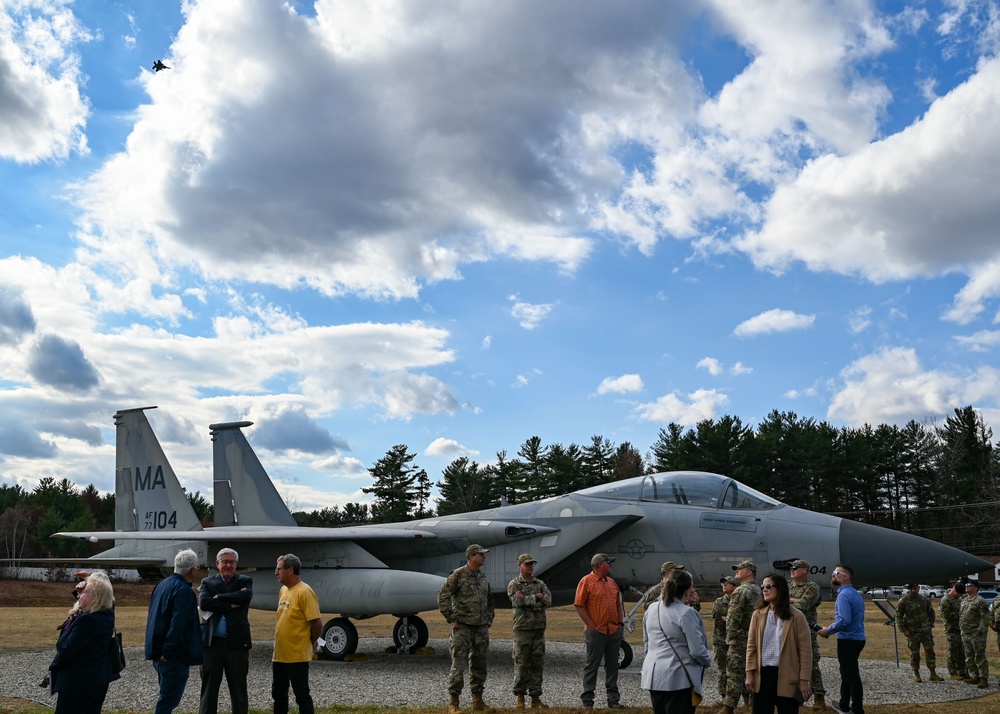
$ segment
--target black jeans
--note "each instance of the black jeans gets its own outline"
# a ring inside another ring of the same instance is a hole
[[[777,692],[778,680],[778,667],[761,667],[759,674],[760,680],[759,691],[752,694],[752,714],[773,714],[776,707],[778,714],[796,714],[799,710],[799,705],[795,698],[778,696]]]
[[[291,685],[300,714],[314,714],[314,706],[310,693],[308,680],[309,670],[309,662],[284,663],[278,662],[272,662],[272,685],[271,692],[274,703],[273,708],[274,714],[288,714],[289,706],[288,694],[289,684]]]
[[[692,687],[671,691],[649,690],[653,714],[693,714],[696,709],[692,704]]]
[[[840,699],[840,704],[855,714],[864,714],[863,697],[863,686],[859,669],[859,657],[866,644],[866,640],[846,640],[838,637],[837,644],[837,654],[841,678]]]

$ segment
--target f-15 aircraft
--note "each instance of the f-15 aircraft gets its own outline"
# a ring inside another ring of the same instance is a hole
[[[498,599],[506,602],[505,585],[517,571],[517,555],[529,552],[539,561],[535,571],[551,588],[555,605],[571,604],[579,579],[589,571],[592,554],[600,552],[615,555],[612,575],[621,588],[644,589],[660,580],[660,564],[668,559],[685,564],[698,582],[716,584],[739,560],[753,558],[761,575],[798,557],[809,561],[814,578],[825,578],[839,562],[853,567],[857,586],[909,580],[939,581],[991,568],[989,563],[950,546],[908,534],[796,508],[779,502],[724,475],[690,471],[652,474],[593,487],[562,496],[474,512],[400,523],[333,528],[298,527],[241,430],[252,422],[211,424],[214,468],[215,527],[202,528],[148,422],[143,408],[117,412],[116,532],[62,533],[58,536],[116,541],[115,547],[90,559],[94,565],[171,569],[175,552],[192,547],[208,565],[222,546],[239,550],[241,571],[258,569],[253,608],[275,609],[280,585],[271,573],[278,557],[291,551],[303,560],[302,578],[316,591],[322,612],[339,614],[324,625],[325,657],[342,658],[356,650],[359,635],[352,621],[387,614],[398,616],[392,637],[404,652],[426,644],[429,632],[419,613],[437,609],[437,595],[450,571],[464,564],[466,547],[475,542],[490,550],[484,569]]]

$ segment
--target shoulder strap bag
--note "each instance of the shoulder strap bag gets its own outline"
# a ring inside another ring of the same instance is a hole
[[[657,610],[657,616],[658,624],[665,639],[674,653],[676,658],[681,664],[691,686],[691,700],[692,706],[696,707],[702,702],[703,696],[696,691],[694,683],[686,666],[670,639],[666,634],[662,624],[660,612],[663,606],[662,600],[660,606]]]

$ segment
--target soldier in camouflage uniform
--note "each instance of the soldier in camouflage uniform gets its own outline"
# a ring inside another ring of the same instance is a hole
[[[661,581],[650,589],[641,600],[641,604],[644,610],[652,603],[661,600],[663,587],[673,572],[677,570],[685,570],[685,566],[671,561],[667,561],[661,565]],[[693,594],[695,598],[686,602],[690,606],[700,613],[701,607],[700,601],[695,590]]]
[[[990,621],[989,606],[979,594],[979,586],[977,581],[966,581],[966,594],[962,601],[960,611],[960,624],[964,649],[966,656],[966,664],[969,676],[963,681],[969,684],[977,684],[979,688],[988,688],[988,661],[985,654]]]
[[[736,578],[740,583],[731,596],[727,618],[726,636],[729,647],[727,654],[727,689],[723,698],[724,714],[733,714],[742,696],[749,700],[749,692],[745,686],[746,672],[746,653],[748,638],[748,630],[752,613],[761,598],[761,589],[754,581],[757,566],[750,560],[744,560],[733,567]]]
[[[990,611],[991,619],[990,628],[997,633],[997,646],[1000,651],[1000,598],[995,598],[990,605]]]
[[[733,576],[727,576],[719,579],[724,593],[714,603],[711,615],[714,625],[712,641],[715,662],[718,669],[718,689],[721,697],[725,694],[727,686],[727,667],[728,645],[726,639],[726,623],[731,595],[739,584]]]
[[[821,593],[819,585],[808,578],[810,566],[805,560],[797,559],[789,563],[789,573],[790,577],[788,583],[791,604],[803,613],[809,626],[812,649],[812,668],[810,685],[815,697],[812,709],[817,710],[826,709],[825,698],[825,690],[819,664],[821,656],[817,636],[817,607],[821,600]]]
[[[466,549],[467,565],[457,569],[450,574],[440,592],[438,598],[439,609],[444,617],[451,625],[451,634],[449,648],[452,660],[448,686],[450,697],[450,714],[455,714],[460,711],[459,698],[464,685],[464,671],[467,660],[469,668],[473,710],[484,710],[488,708],[483,700],[482,695],[487,674],[487,658],[489,646],[489,630],[494,618],[494,604],[491,589],[482,568],[488,550],[474,543]]]
[[[930,673],[929,681],[943,681],[935,672],[936,661],[932,629],[935,621],[934,611],[929,598],[920,594],[917,583],[907,584],[908,592],[896,604],[896,618],[900,629],[906,638],[911,655],[910,660],[914,675],[914,682],[922,682],[919,669],[920,661],[920,647],[924,648],[926,664]]]
[[[545,631],[547,623],[546,611],[552,604],[552,595],[546,584],[534,576],[535,561],[528,553],[518,556],[519,575],[512,579],[507,588],[507,594],[511,601],[513,610],[513,656],[515,667],[515,675],[513,688],[517,708],[525,708],[525,693],[531,695],[531,708],[547,708],[541,701],[542,684],[545,653]]]
[[[939,607],[948,644],[948,669],[951,680],[964,680],[969,676],[966,666],[960,626],[960,607],[965,591],[965,584],[959,580],[953,586],[951,590],[940,599]]]

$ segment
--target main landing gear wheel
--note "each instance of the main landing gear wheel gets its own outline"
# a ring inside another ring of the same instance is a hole
[[[626,668],[633,662],[633,651],[631,645],[623,639],[620,644],[619,655],[619,668]]]
[[[429,638],[428,627],[420,617],[415,615],[411,615],[405,618],[398,619],[392,633],[394,643],[398,650],[402,652],[413,653],[416,649],[426,646]]]
[[[324,627],[323,634],[325,644],[321,649],[319,655],[325,659],[336,660],[343,660],[346,655],[352,654],[356,651],[358,643],[358,632],[353,623],[348,618],[341,617],[330,620]]]

